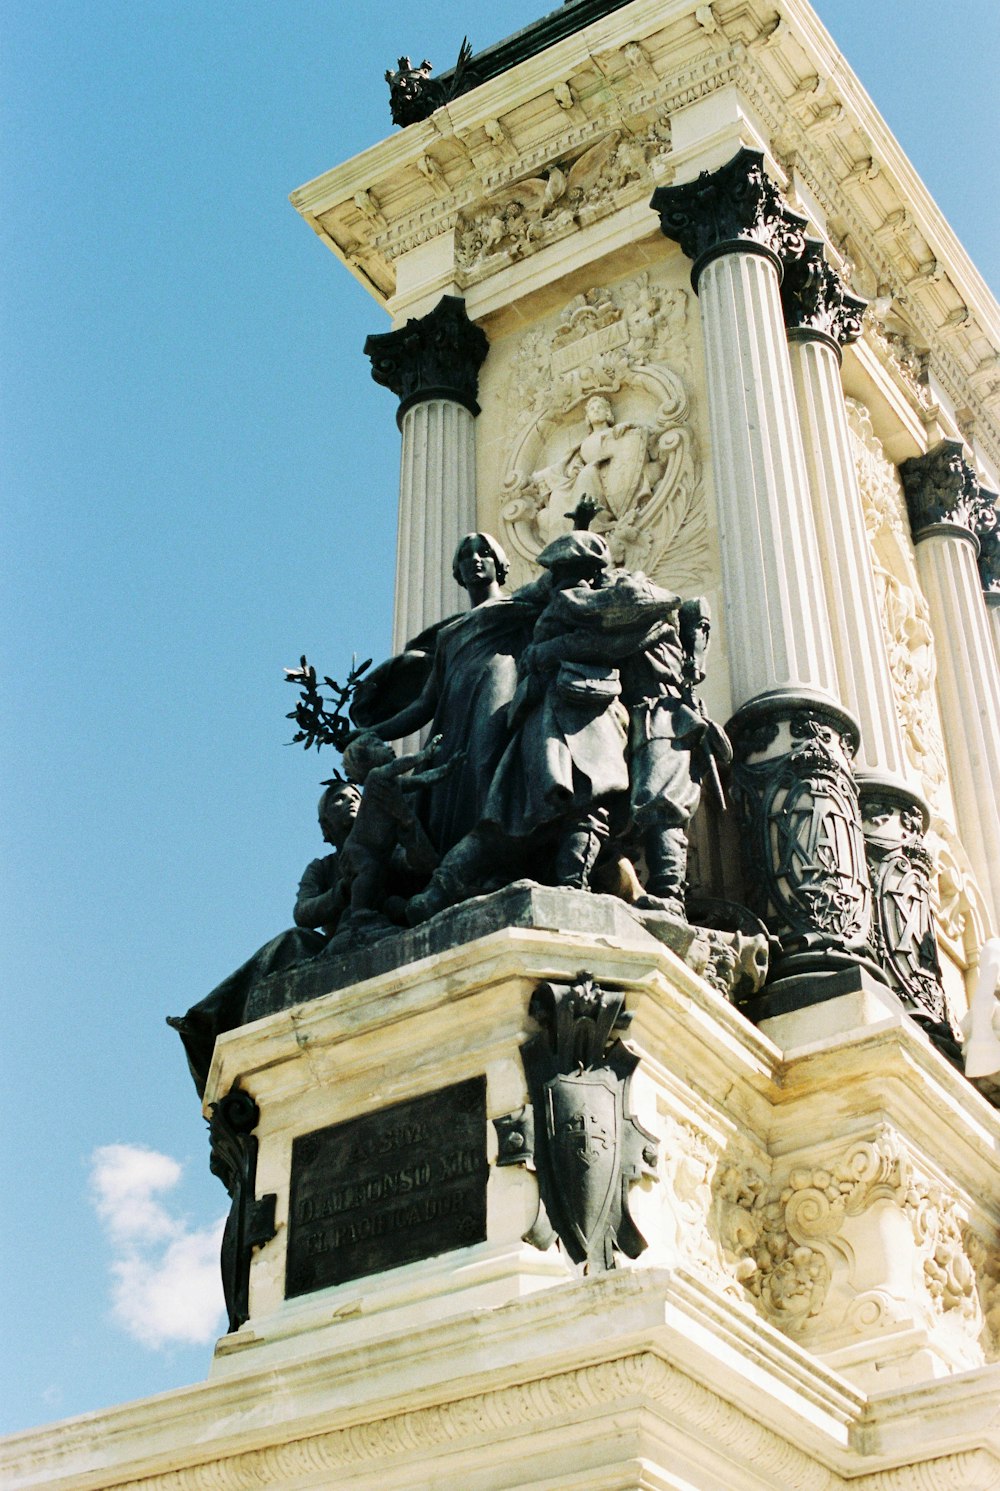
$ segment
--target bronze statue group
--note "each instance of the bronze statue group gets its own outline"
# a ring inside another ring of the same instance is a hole
[[[718,763],[731,759],[725,732],[707,718],[697,695],[710,626],[703,601],[682,601],[636,572],[615,568],[605,539],[582,526],[556,538],[538,556],[541,577],[506,595],[507,557],[492,535],[469,533],[455,551],[453,571],[472,608],[431,628],[359,683],[350,710],[357,730],[343,751],[344,777],[328,784],[319,805],[321,833],[333,852],[307,866],[295,904],[295,928],[274,939],[184,1016],[170,1021],[181,1033],[196,1083],[202,1091],[216,1035],[241,1023],[250,987],[269,974],[427,920],[448,907],[523,879],[576,889],[613,891],[642,908],[684,917],[688,827],[705,783],[718,792]],[[430,725],[428,745],[398,756],[390,743],[414,735]]]

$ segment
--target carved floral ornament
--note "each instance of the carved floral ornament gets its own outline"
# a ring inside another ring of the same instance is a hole
[[[616,563],[642,571],[681,592],[704,580],[708,559],[707,528],[701,481],[701,466],[684,378],[664,358],[686,364],[688,293],[659,287],[644,273],[613,289],[598,287],[570,300],[551,333],[532,332],[523,339],[510,374],[510,423],[516,431],[504,475],[500,523],[504,544],[529,567],[550,540],[571,529],[569,514],[584,497],[599,508],[590,528],[606,537]]]
[[[793,1166],[783,1184],[776,1185],[756,1170],[721,1164],[711,1187],[726,1219],[725,1255],[739,1260],[730,1269],[768,1319],[790,1334],[840,1332],[844,1327],[863,1334],[909,1317],[913,1301],[896,1297],[890,1288],[855,1288],[856,1249],[845,1229],[880,1204],[888,1204],[905,1224],[903,1231],[884,1235],[897,1250],[907,1234],[918,1256],[924,1309],[930,1322],[946,1315],[958,1323],[970,1361],[997,1354],[998,1290],[990,1249],[970,1230],[956,1196],[916,1168],[895,1132],[883,1125],[872,1137],[857,1139],[822,1163]],[[876,1244],[874,1232],[866,1244],[866,1257]]]

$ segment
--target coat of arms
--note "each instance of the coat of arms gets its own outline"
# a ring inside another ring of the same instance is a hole
[[[640,1058],[612,1034],[630,1023],[622,994],[600,988],[585,972],[571,986],[544,982],[535,990],[529,1009],[542,1031],[521,1048],[532,1105],[496,1122],[499,1140],[498,1164],[528,1163],[537,1171],[540,1197],[538,1216],[526,1239],[545,1249],[557,1238],[571,1259],[595,1273],[615,1268],[615,1250],[635,1258],[647,1247],[628,1210],[630,1183],[655,1173],[657,1140],[628,1113],[628,1082]]]

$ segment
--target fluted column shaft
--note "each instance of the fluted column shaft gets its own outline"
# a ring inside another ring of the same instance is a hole
[[[457,402],[436,398],[412,404],[400,422],[402,438],[393,645],[396,652],[433,622],[467,607],[467,598],[453,579],[451,559],[461,538],[477,526],[475,422],[472,412]]]
[[[937,688],[959,833],[993,917],[993,929],[1000,927],[1000,674],[978,566],[980,528],[987,536],[996,524],[995,495],[982,493],[957,441],[942,441],[924,456],[907,460],[900,468],[907,499],[921,585],[928,603],[937,657]]]
[[[730,675],[736,706],[777,689],[820,691],[835,698],[836,674],[814,521],[808,497],[808,481],[780,300],[778,268],[772,257],[739,250],[712,259],[699,276],[698,290],[705,341],[707,386],[728,634],[733,640]]]
[[[904,779],[907,769],[902,733],[897,713],[850,438],[837,349],[829,340],[792,334],[790,349],[816,524],[819,555],[831,625],[839,695],[861,727],[861,741],[856,768]]]
[[[479,370],[489,350],[485,332],[468,320],[463,300],[445,295],[432,311],[392,332],[367,337],[364,351],[371,358],[373,378],[396,393],[400,400],[397,418],[402,437],[394,626],[395,651],[436,621],[464,607],[462,594],[452,577],[452,559],[460,538],[476,528],[477,505],[475,439]]]

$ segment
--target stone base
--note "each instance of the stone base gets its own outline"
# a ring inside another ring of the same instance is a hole
[[[860,964],[826,972],[812,972],[781,979],[766,987],[762,994],[741,1005],[746,1016],[782,1045],[802,1045],[829,1034],[860,1028],[906,1012],[903,1003],[884,981],[877,980]]]
[[[63,1491],[233,1491],[248,1486],[405,1491],[452,1485],[466,1491],[876,1491],[908,1491],[933,1463],[933,1484],[1000,1485],[1000,1337],[1000,1115],[870,988],[858,986],[808,1008],[840,1016],[818,1044],[802,1009],[774,1019],[805,1022],[798,1045],[785,1025],[780,1046],[614,902],[570,893],[514,890],[495,926],[448,945],[439,925],[416,930],[423,956],[268,1015],[220,1038],[205,1099],[216,1102],[238,1085],[258,1104],[256,1196],[274,1195],[276,1234],[251,1253],[248,1322],[218,1343],[208,1383],[10,1438],[0,1452],[0,1478],[9,1491],[45,1486]],[[365,1276],[286,1298],[286,1259],[294,1207],[291,1152],[297,1139],[471,1081],[484,1096],[485,1238]],[[586,1274],[555,1241],[541,1249],[523,1240],[538,1216],[538,1175],[525,1164],[500,1164],[495,1120],[518,1112],[529,1096],[520,1048],[539,1030],[529,1008],[540,983],[573,983],[581,970],[625,1000],[628,1048],[638,1057],[625,1108],[656,1141],[656,1173],[628,1184],[628,1209],[646,1247],[608,1272]]]

